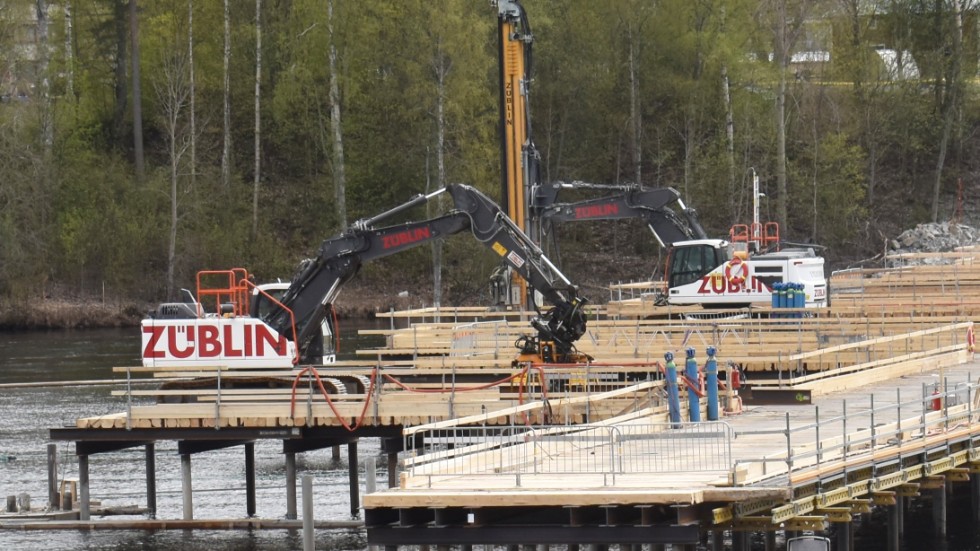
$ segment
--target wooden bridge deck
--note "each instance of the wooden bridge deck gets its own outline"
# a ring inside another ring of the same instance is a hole
[[[393,529],[421,526],[428,517],[430,530],[438,530],[439,518],[454,518],[444,510],[482,511],[497,508],[620,509],[636,511],[636,523],[656,521],[641,511],[667,506],[678,515],[659,519],[669,524],[685,520],[717,528],[750,527],[822,530],[826,522],[845,520],[875,504],[894,503],[895,491],[916,496],[918,488],[945,481],[961,481],[980,466],[980,396],[977,392],[980,363],[964,356],[964,361],[951,367],[927,366],[872,384],[852,384],[846,389],[821,395],[808,406],[747,406],[739,413],[722,417],[722,422],[731,429],[730,456],[724,466],[703,469],[693,448],[673,448],[688,457],[660,472],[643,467],[635,471],[610,469],[608,465],[596,466],[595,455],[608,452],[601,438],[556,449],[529,437],[526,463],[507,466],[500,459],[483,461],[470,453],[463,469],[451,451],[438,452],[436,460],[427,463],[425,454],[407,460],[400,487],[364,495],[368,532],[376,531],[379,542]],[[645,411],[602,423],[625,431],[627,427],[666,423],[664,411]],[[618,442],[620,458],[651,453],[643,438]],[[951,397],[940,411],[930,410],[932,388],[939,380],[945,381]],[[660,439],[670,439],[670,429],[660,429]],[[446,430],[450,423],[443,423],[428,431]],[[426,427],[414,427],[412,433],[427,433]],[[972,384],[952,397],[955,387]],[[461,445],[459,455],[468,454]]]

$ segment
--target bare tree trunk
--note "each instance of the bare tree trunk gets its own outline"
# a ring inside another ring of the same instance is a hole
[[[221,166],[222,184],[226,190],[230,185],[231,175],[231,143],[230,84],[231,37],[230,22],[230,0],[224,0],[224,41],[223,64],[223,145]]]
[[[115,10],[114,17],[116,49],[115,53],[114,78],[115,105],[113,112],[113,133],[115,145],[121,149],[125,132],[124,125],[128,99],[127,74],[126,70],[128,46],[127,19],[127,0],[116,0],[114,6]]]
[[[729,176],[728,189],[729,187],[729,213],[732,220],[738,219],[736,211],[736,182],[734,148],[734,126],[729,77],[728,76],[727,65],[722,65],[721,69],[723,100],[725,107],[726,152]]]
[[[642,186],[642,147],[641,142],[642,122],[639,104],[640,91],[639,86],[639,77],[637,73],[637,47],[636,42],[638,33],[634,33],[632,25],[628,26],[629,52],[630,104],[631,132],[631,146],[633,161],[634,183]]]
[[[49,50],[48,12],[47,0],[36,0],[36,22],[37,80],[35,86],[37,90],[40,126],[40,138],[42,146],[42,162],[39,168],[39,185],[41,190],[40,213],[40,222],[45,225],[49,219],[52,202],[49,198],[54,195],[53,150],[53,111],[50,89],[50,81],[48,76],[50,55]]]
[[[196,124],[195,107],[196,103],[195,90],[196,78],[195,80],[194,57],[194,39],[193,10],[194,4],[193,0],[188,0],[188,62],[189,84],[189,149],[190,157],[189,162],[190,184],[193,188],[196,182]]]
[[[38,64],[37,69],[38,82],[36,84],[40,102],[41,139],[44,151],[45,167],[49,167],[53,154],[53,127],[52,106],[50,90],[50,81],[48,75],[50,55],[49,48],[49,25],[47,0],[36,0],[37,32],[36,38],[37,60]]]
[[[446,186],[445,149],[446,121],[445,109],[446,93],[446,80],[452,64],[448,63],[442,48],[441,39],[438,39],[439,43],[436,50],[436,57],[433,63],[433,67],[436,79],[437,90],[436,97],[436,130],[437,190]],[[432,245],[433,259],[434,286],[433,295],[434,305],[437,309],[441,306],[442,286],[443,240],[435,240]],[[441,194],[437,200],[440,208],[443,202]]]
[[[329,95],[331,108],[331,125],[333,136],[333,175],[337,216],[342,229],[347,229],[346,206],[346,192],[345,167],[341,113],[337,67],[337,54],[333,23],[333,0],[328,0],[327,4],[328,16],[329,52],[329,61],[330,83]]]
[[[142,183],[145,178],[145,168],[143,146],[142,123],[140,61],[138,22],[138,11],[137,0],[130,0],[129,5],[131,49],[133,110],[133,128],[134,154],[137,182]]]
[[[168,235],[168,244],[166,286],[166,295],[168,299],[174,299],[176,263],[176,245],[179,217],[178,200],[180,164],[188,142],[187,137],[181,133],[180,119],[188,100],[189,91],[184,56],[175,49],[175,53],[167,59],[163,68],[165,79],[155,90],[163,116],[163,125],[166,132],[170,165],[170,225]]]
[[[779,76],[776,98],[776,135],[777,157],[776,161],[777,201],[776,216],[778,224],[783,228],[787,228],[787,189],[787,165],[785,108],[787,83],[786,76],[789,44],[787,40],[786,31],[787,20],[786,15],[786,0],[777,0],[777,23],[776,42],[774,50]]]
[[[261,72],[262,52],[261,47],[262,21],[261,12],[262,0],[256,0],[256,61],[255,84],[255,110],[254,133],[255,137],[254,152],[253,204],[252,221],[252,236],[258,236],[258,202],[261,172]]]
[[[259,235],[259,183],[262,177],[261,169],[262,165],[262,0],[255,0],[255,177],[252,182],[252,237]]]
[[[938,154],[935,177],[933,187],[931,217],[933,223],[938,222],[940,197],[943,171],[959,103],[960,60],[962,53],[962,26],[961,11],[959,2],[954,0],[953,4],[955,25],[952,38],[953,42],[952,57],[946,78],[942,100],[942,119],[943,125]]]
[[[73,41],[73,30],[72,7],[71,0],[65,0],[64,10],[65,24],[65,48],[66,70],[66,95],[73,101],[75,100],[74,79],[74,64]]]

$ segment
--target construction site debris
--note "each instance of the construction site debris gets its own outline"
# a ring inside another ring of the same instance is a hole
[[[973,227],[962,224],[944,222],[940,223],[924,223],[905,231],[889,242],[889,255],[896,255],[908,253],[937,252],[945,252],[952,251],[960,247],[976,245],[980,240],[980,230]],[[924,264],[936,264],[948,262],[950,259],[934,258],[924,258],[919,261]],[[907,259],[903,259],[901,264],[908,264]]]

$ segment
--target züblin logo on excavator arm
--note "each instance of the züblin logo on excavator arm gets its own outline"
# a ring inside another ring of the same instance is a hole
[[[576,219],[583,219],[596,218],[610,215],[619,214],[619,209],[617,204],[606,204],[604,205],[589,205],[576,207],[574,210]]]
[[[431,229],[427,227],[421,227],[400,232],[389,235],[382,236],[382,245],[384,249],[389,249],[414,243],[431,237]]]

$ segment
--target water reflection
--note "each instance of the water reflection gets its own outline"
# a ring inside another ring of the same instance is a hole
[[[50,428],[75,425],[75,419],[125,411],[125,398],[111,395],[121,385],[51,385],[0,388],[0,454],[17,458],[0,466],[0,497],[27,492],[36,508],[47,503],[46,447]],[[123,379],[124,375],[112,372],[112,367],[139,365],[140,338],[138,328],[68,331],[0,333],[0,384]],[[152,533],[137,531],[26,531],[0,530],[0,548],[27,549],[141,550],[146,551],[261,550],[281,551],[303,548],[300,531],[267,530],[163,531]],[[244,454],[242,446],[193,455],[194,518],[245,518]],[[90,456],[91,498],[106,507],[145,506],[145,459],[143,447]],[[314,509],[317,520],[351,520],[346,452],[336,461],[329,448],[297,455],[297,470],[314,475]],[[285,470],[280,441],[258,441],[255,445],[257,514],[263,518],[285,518]],[[176,442],[160,441],[156,445],[158,519],[182,519],[181,469]],[[355,530],[317,530],[316,548],[334,551],[366,549],[363,531]],[[346,323],[341,327],[344,350],[352,358],[356,349],[380,345],[379,338],[357,335],[357,329],[387,327],[381,323]],[[59,478],[78,478],[73,444],[61,442],[57,445]],[[362,439],[358,446],[360,459],[381,454],[377,439]],[[379,455],[378,465],[387,464]]]

